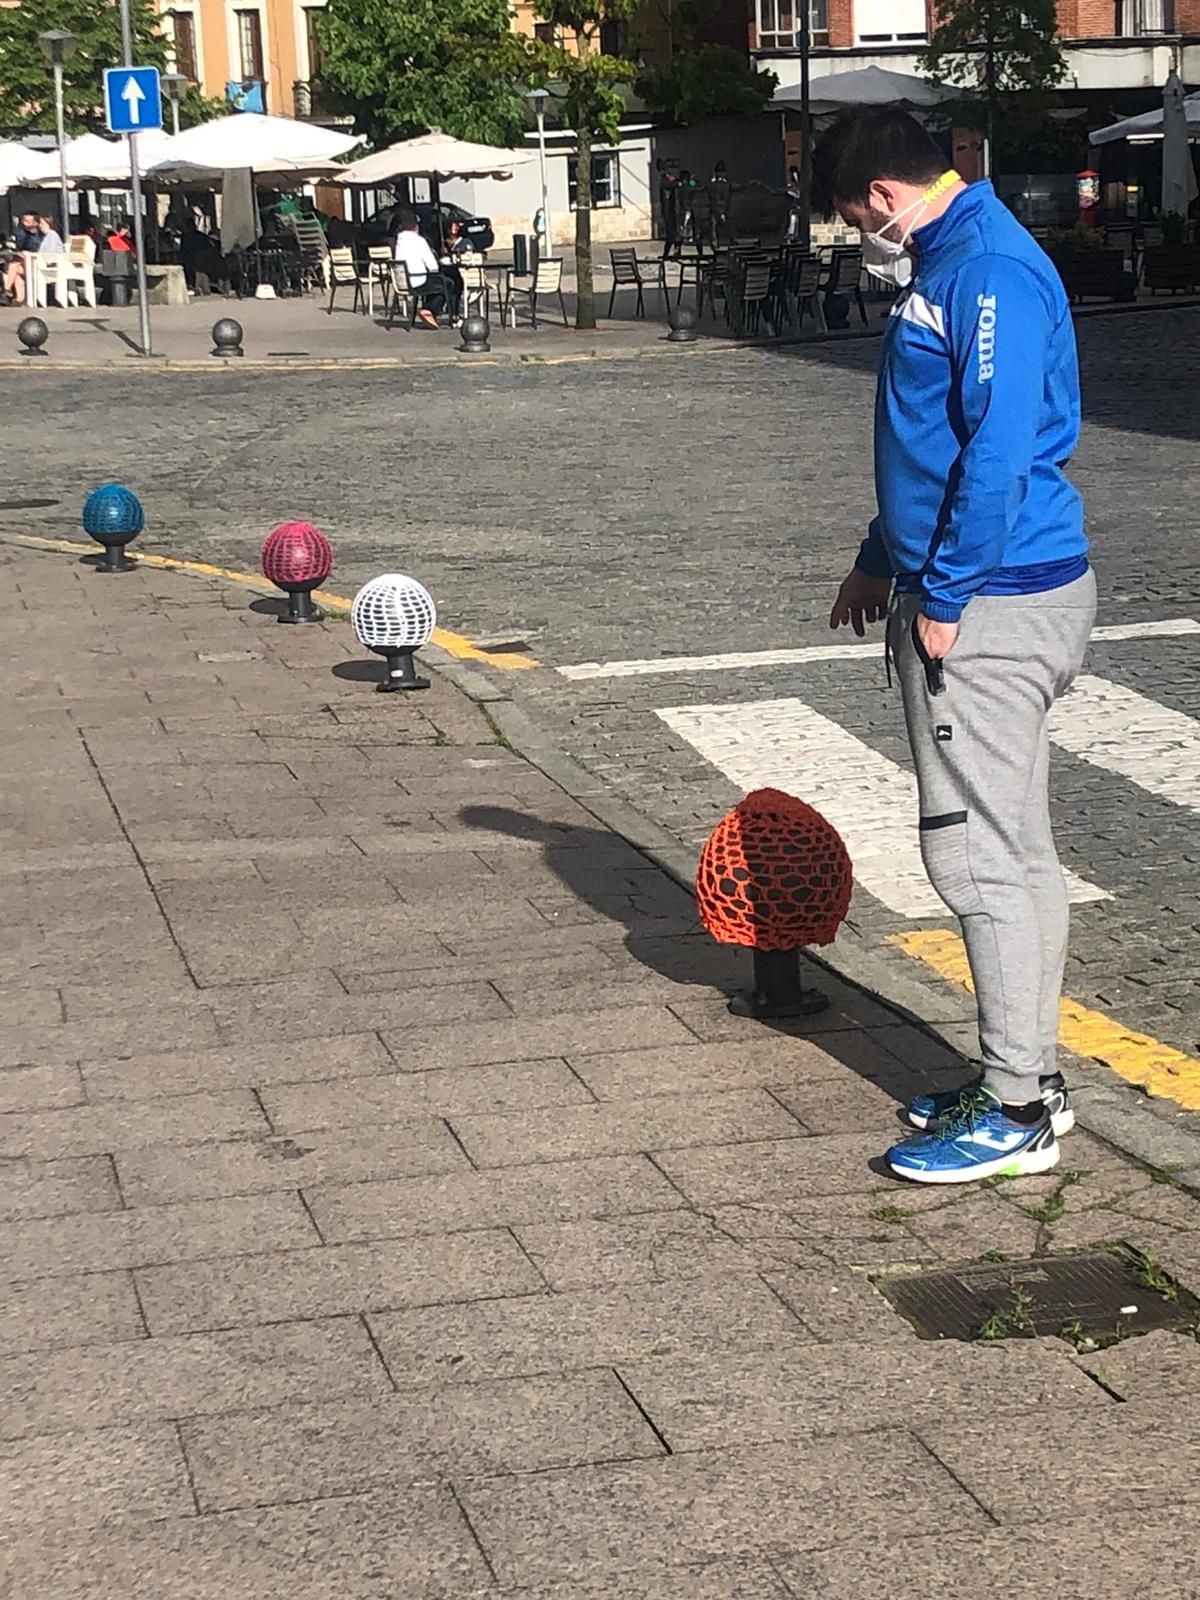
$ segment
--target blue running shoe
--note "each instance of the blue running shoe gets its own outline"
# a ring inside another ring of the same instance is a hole
[[[962,1092],[958,1103],[936,1129],[898,1143],[887,1152],[886,1163],[895,1174],[917,1182],[947,1184],[981,1180],[993,1176],[1022,1176],[1046,1171],[1059,1163],[1060,1151],[1048,1114],[1031,1126],[1015,1122],[1004,1115],[1000,1102],[983,1088],[971,1088]]]
[[[915,1096],[906,1109],[907,1120],[918,1129],[930,1129],[938,1124],[955,1109],[964,1093],[982,1089],[982,1074],[964,1088]],[[1040,1091],[1056,1137],[1061,1138],[1075,1127],[1075,1115],[1071,1107],[1067,1087],[1060,1073],[1040,1077]]]

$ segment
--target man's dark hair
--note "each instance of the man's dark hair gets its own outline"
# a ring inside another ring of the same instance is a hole
[[[872,108],[842,113],[814,147],[812,201],[814,210],[828,216],[836,202],[865,203],[871,183],[883,179],[915,184],[931,182],[948,168],[948,159],[930,134],[908,113],[891,108]]]
[[[399,231],[408,231],[418,226],[419,219],[416,213],[409,209],[403,208],[397,213],[396,224]]]

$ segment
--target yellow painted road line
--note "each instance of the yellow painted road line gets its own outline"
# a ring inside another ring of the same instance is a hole
[[[242,584],[265,594],[275,594],[275,588],[265,576],[246,573],[214,564],[173,558],[151,553],[126,551],[130,559],[152,567],[185,572]],[[540,666],[539,661],[531,656],[516,652],[488,652],[480,649],[460,634],[438,627],[433,630],[432,641],[455,658],[487,663],[503,670],[518,671]],[[73,553],[97,553],[96,544],[30,535],[5,533],[0,539],[36,548]],[[342,616],[349,616],[352,599],[324,591],[314,591],[313,599],[328,610]]]
[[[1169,1099],[1188,1110],[1200,1111],[1200,1060],[1132,1029],[1107,1016],[1064,997],[1060,1011],[1059,1042],[1077,1055],[1104,1063],[1125,1080],[1146,1090],[1149,1094]],[[911,930],[891,935],[888,941],[933,969],[943,978],[974,992],[965,947],[960,937],[949,930]]]

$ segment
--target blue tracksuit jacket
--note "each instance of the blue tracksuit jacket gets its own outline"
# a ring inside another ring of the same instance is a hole
[[[869,574],[895,577],[899,589],[923,594],[922,609],[933,620],[956,622],[972,596],[1041,592],[1072,582],[1088,569],[1081,499],[1063,472],[1078,439],[1080,413],[1077,356],[1070,309],[1056,269],[1025,229],[981,181],[961,192],[942,216],[913,234],[920,257],[915,280],[893,309],[883,343],[875,413],[875,472],[878,510],[856,564]]]

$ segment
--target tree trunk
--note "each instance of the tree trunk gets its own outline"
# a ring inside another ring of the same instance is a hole
[[[577,292],[576,329],[590,330],[596,327],[591,231],[592,164],[592,132],[586,118],[581,117],[577,131],[576,170],[576,238],[575,243]]]

